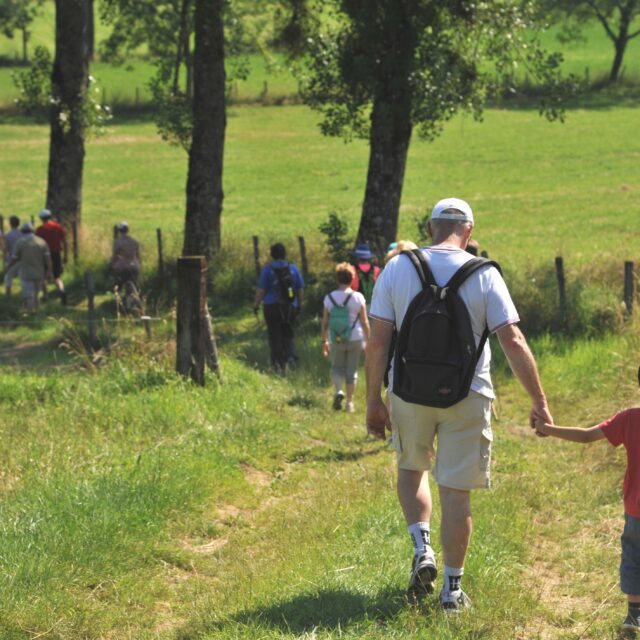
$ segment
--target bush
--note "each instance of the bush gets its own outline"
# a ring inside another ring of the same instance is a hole
[[[570,337],[594,337],[621,330],[625,319],[624,306],[609,283],[614,281],[610,275],[603,273],[598,281],[588,280],[585,274],[577,272],[566,273],[566,301],[563,309],[560,304],[557,279],[554,269],[546,266],[532,267],[522,274],[505,273],[505,277],[520,315],[522,328],[527,335],[535,336],[547,333],[560,334]]]

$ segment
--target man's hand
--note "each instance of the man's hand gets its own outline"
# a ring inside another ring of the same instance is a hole
[[[534,423],[534,427],[536,431],[536,435],[542,437],[546,437],[549,435],[546,430],[547,423],[543,419],[536,418]]]
[[[531,410],[529,419],[531,428],[535,430],[538,437],[547,437],[547,434],[538,428],[538,425],[543,425],[546,423],[553,424],[553,419],[545,402],[543,402],[534,404]]]
[[[367,400],[366,422],[368,434],[380,439],[386,439],[385,428],[391,429],[390,417],[387,408],[381,398],[373,401]]]

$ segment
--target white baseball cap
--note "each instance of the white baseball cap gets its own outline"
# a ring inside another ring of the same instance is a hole
[[[466,201],[456,198],[445,198],[436,203],[431,214],[431,219],[449,220],[474,223],[474,219],[472,210],[470,206]]]

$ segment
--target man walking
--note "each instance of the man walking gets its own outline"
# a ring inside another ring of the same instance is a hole
[[[14,250],[14,256],[9,264],[8,270],[15,265],[19,265],[19,273],[22,295],[25,306],[30,313],[35,314],[38,308],[38,296],[46,280],[52,272],[51,256],[46,242],[33,234],[33,226],[28,222],[24,222],[20,229],[22,237],[16,244]]]
[[[270,251],[272,262],[264,267],[260,274],[254,302],[254,311],[257,315],[260,304],[264,302],[264,316],[267,327],[271,364],[276,371],[285,373],[288,366],[294,364],[296,360],[294,336],[294,325],[302,307],[304,287],[304,281],[296,265],[286,261],[286,249],[282,243],[272,245]]]
[[[66,306],[67,298],[65,288],[61,277],[63,272],[63,261],[66,265],[68,254],[68,250],[65,230],[60,224],[53,220],[52,214],[49,210],[45,209],[40,212],[39,216],[43,222],[36,230],[36,235],[44,240],[47,244],[50,252],[53,272],[52,272],[56,288],[61,299],[62,304]],[[44,292],[46,296],[46,281],[44,284]]]
[[[367,396],[367,429],[373,435],[382,439],[392,421],[398,471],[397,494],[414,546],[414,554],[409,583],[409,596],[418,597],[433,591],[437,565],[430,538],[432,503],[428,477],[434,459],[434,477],[438,485],[441,505],[441,541],[444,564],[444,579],[439,603],[445,611],[454,612],[471,605],[471,601],[462,589],[464,565],[472,530],[470,491],[477,488],[488,488],[492,435],[490,422],[493,393],[490,371],[490,349],[488,341],[479,351],[484,330],[495,333],[513,371],[531,399],[530,422],[537,418],[552,422],[534,358],[518,325],[519,318],[504,281],[496,268],[487,264],[474,272],[459,286],[458,294],[468,312],[477,351],[472,362],[476,364],[467,396],[449,407],[428,406],[403,400],[397,393],[391,393],[391,418],[380,394],[394,326],[402,333],[403,320],[414,297],[424,289],[410,256],[400,254],[388,263],[376,283],[370,312],[371,332],[366,358]],[[466,250],[475,223],[471,208],[464,200],[449,198],[435,204],[428,226],[433,245],[421,250],[435,280],[434,290],[444,299],[447,284],[460,267],[474,258]],[[412,373],[402,360],[397,368],[404,372]],[[395,362],[391,374],[390,390],[400,391],[393,385]]]
[[[118,237],[113,241],[112,255],[109,264],[109,269],[113,275],[117,286],[121,286],[130,279],[137,287],[140,274],[141,264],[140,248],[138,241],[129,235],[129,224],[125,221],[121,221],[117,226]]]
[[[11,228],[3,237],[4,265],[4,277],[5,291],[7,296],[11,295],[13,280],[17,276],[18,266],[16,263],[10,270],[9,265],[12,261],[15,246],[22,235],[19,229],[20,221],[17,216],[13,215],[9,219],[9,223]]]

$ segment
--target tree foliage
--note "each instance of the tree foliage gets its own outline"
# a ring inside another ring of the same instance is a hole
[[[381,257],[389,242],[395,239],[408,148],[413,129],[429,140],[440,134],[444,123],[460,111],[467,111],[479,119],[488,96],[505,83],[515,91],[518,80],[531,75],[546,89],[539,109],[550,119],[563,118],[561,101],[568,86],[560,77],[561,55],[544,53],[539,44],[536,28],[534,5],[513,0],[342,0],[310,0],[319,16],[317,23],[321,28],[307,38],[307,47],[300,72],[305,102],[323,114],[321,129],[325,135],[368,138],[370,145],[369,166],[358,239],[370,242]]]
[[[12,74],[14,84],[20,93],[20,97],[16,99],[16,104],[24,114],[41,118],[48,118],[51,110],[60,100],[53,95],[51,79],[53,67],[53,61],[47,48],[39,46],[34,49],[33,57],[30,67],[26,70]],[[101,92],[94,77],[89,76],[89,83],[86,92],[83,97],[83,104],[79,111],[79,116],[82,120],[82,126],[88,135],[99,135],[105,132],[108,123],[112,117],[110,107],[101,103],[99,99]],[[64,125],[70,122],[69,107],[60,109],[59,117]]]
[[[103,59],[114,64],[121,64],[143,48],[157,69],[150,85],[157,111],[157,123],[162,138],[187,150],[191,146],[193,95],[193,56],[195,0],[101,0],[101,19],[112,26],[111,34],[99,47]],[[266,52],[269,47],[276,45],[282,24],[286,24],[291,10],[286,0],[227,0],[224,4],[224,26],[228,92],[233,80],[245,78],[249,72],[247,54],[259,51]]]
[[[22,32],[23,38],[23,57],[26,62],[28,55],[27,47],[30,35],[29,28],[34,19],[39,13],[44,0],[0,0],[0,32],[8,38],[13,38],[16,30]]]
[[[444,123],[462,109],[479,118],[488,95],[507,78],[515,93],[520,79],[527,74],[536,78],[548,90],[540,106],[541,112],[551,119],[561,117],[561,100],[569,85],[560,77],[561,54],[546,54],[539,46],[534,5],[491,1],[475,3],[462,0],[439,2],[419,0],[325,0],[332,10],[323,30],[309,40],[306,59],[301,72],[305,101],[323,113],[322,132],[328,135],[368,138],[370,131],[370,108],[377,95],[391,95],[401,87],[406,87],[410,93],[412,122],[423,136],[430,138],[438,135]],[[397,24],[404,22],[407,39],[401,48],[393,38]]]
[[[562,42],[582,39],[582,28],[587,22],[591,22],[595,19],[602,27],[614,47],[614,56],[609,74],[609,82],[617,82],[620,77],[626,48],[630,41],[640,35],[640,29],[637,22],[640,17],[640,0],[542,0],[541,5],[541,11],[544,17],[550,21],[562,25],[559,37]]]

